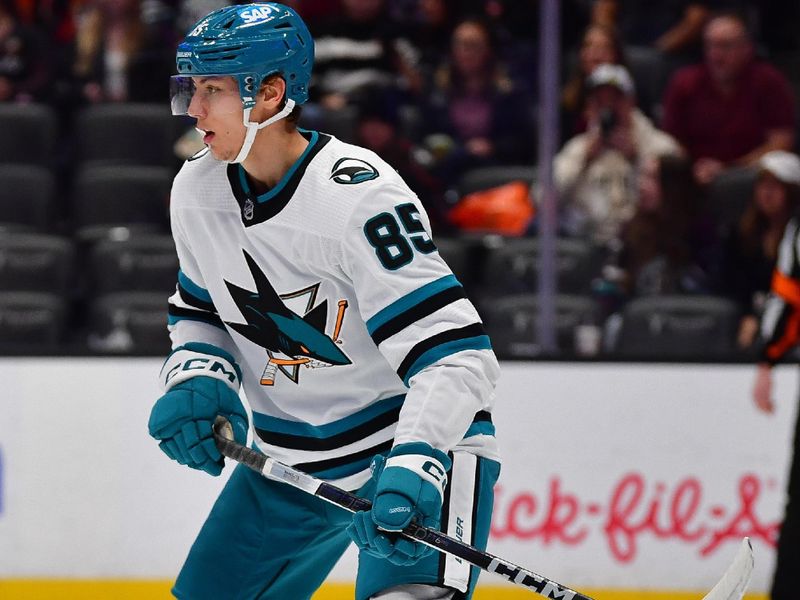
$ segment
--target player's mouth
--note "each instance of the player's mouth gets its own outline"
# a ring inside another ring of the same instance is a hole
[[[202,135],[203,133],[203,140],[202,140],[204,144],[208,144],[212,141],[216,134],[212,131],[206,130],[200,128],[196,128]]]

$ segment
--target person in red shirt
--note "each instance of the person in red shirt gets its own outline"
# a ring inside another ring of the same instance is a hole
[[[704,63],[681,68],[672,77],[664,97],[663,129],[674,136],[684,146],[692,160],[694,175],[699,184],[708,184],[727,168],[753,166],[763,154],[772,150],[791,150],[794,142],[795,114],[795,99],[788,81],[776,68],[764,61],[755,59],[753,43],[743,18],[735,13],[717,13],[704,28]]]

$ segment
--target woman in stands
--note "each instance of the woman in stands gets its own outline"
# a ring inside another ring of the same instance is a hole
[[[619,64],[626,66],[622,41],[616,30],[609,26],[598,24],[592,24],[584,31],[576,63],[570,76],[562,89],[561,100],[561,131],[564,141],[576,134],[583,132],[586,128],[586,120],[584,114],[584,108],[587,94],[586,87],[586,80],[595,68],[602,64]]]
[[[491,31],[482,20],[466,19],[456,26],[452,35],[449,59],[437,71],[433,87],[427,97],[425,142],[436,161],[433,172],[448,184],[455,184],[460,176],[469,169],[495,164],[528,164],[532,161],[533,137],[530,124],[530,103],[507,75],[504,68],[497,59],[497,45]]]
[[[758,329],[758,318],[763,309],[778,255],[780,242],[788,222],[795,213],[800,202],[800,160],[793,154],[782,151],[773,151],[764,155],[759,163],[759,174],[749,203],[733,229],[726,237],[723,248],[721,276],[723,293],[737,301],[742,312],[737,339],[738,346],[742,349],[752,348]]]

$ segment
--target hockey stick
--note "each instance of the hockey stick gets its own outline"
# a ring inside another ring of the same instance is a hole
[[[754,559],[752,546],[749,539],[745,536],[734,559],[717,584],[704,596],[703,600],[741,600],[748,586],[754,566]]]
[[[216,446],[222,455],[246,466],[269,479],[285,483],[321,498],[351,512],[365,511],[371,509],[371,502],[296,469],[281,463],[234,441],[231,427],[227,420],[218,416],[213,427]],[[528,570],[464,543],[443,533],[412,522],[402,533],[409,538],[466,561],[488,572],[497,574],[516,584],[527,588],[551,600],[593,600],[592,598]],[[749,583],[754,563],[752,547],[749,538],[745,537],[733,561],[717,583],[701,600],[741,600]]]
[[[214,436],[217,447],[221,454],[246,466],[270,479],[288,484],[352,512],[365,511],[371,509],[371,502],[305,473],[283,464],[259,452],[253,450],[234,441],[230,424],[223,417],[217,417],[214,424]],[[525,587],[545,597],[554,600],[594,600],[587,596],[542,576],[434,530],[412,522],[402,533],[407,537],[445,553],[464,560],[488,572],[495,573],[518,585]]]

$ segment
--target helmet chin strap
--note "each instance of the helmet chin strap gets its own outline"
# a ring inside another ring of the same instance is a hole
[[[283,109],[262,123],[252,122],[250,120],[251,107],[244,109],[243,117],[243,121],[246,128],[246,134],[241,148],[237,156],[231,161],[226,161],[230,163],[240,163],[244,161],[248,155],[258,131],[288,116],[295,106],[295,100],[288,98]]]

